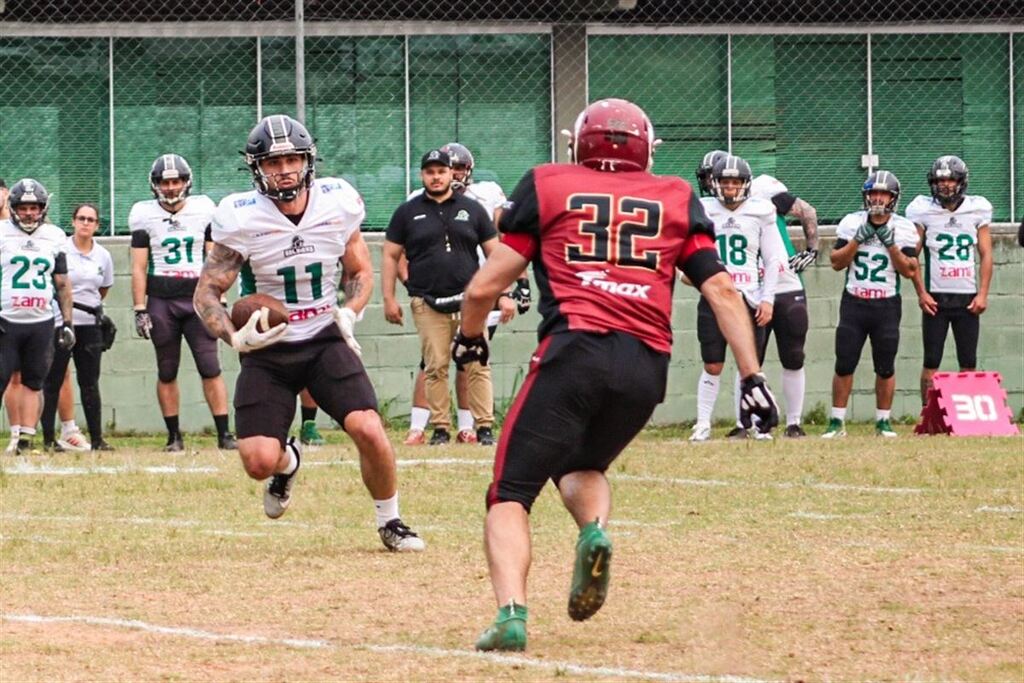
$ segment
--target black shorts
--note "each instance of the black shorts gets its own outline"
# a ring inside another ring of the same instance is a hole
[[[952,327],[959,367],[963,369],[973,369],[977,367],[977,349],[980,332],[980,317],[966,309],[976,294],[936,293],[932,295],[939,306],[936,314],[932,315],[922,312],[922,331],[924,351],[924,368],[934,370],[940,367],[943,356],[945,343],[949,328]]]
[[[557,484],[561,477],[574,471],[591,470],[604,471],[646,424],[657,405],[664,400],[669,357],[648,347],[633,336],[622,333],[600,334],[581,332],[565,332],[552,335],[543,340],[531,359],[529,372],[509,411],[497,447],[493,479],[487,493],[487,506],[506,501],[518,501],[528,510],[549,478]]]
[[[895,360],[899,345],[902,304],[900,295],[883,299],[860,299],[844,291],[841,299],[839,320],[835,340],[835,373],[840,376],[852,375],[857,367],[865,341],[870,337],[875,374],[883,378],[893,377],[895,371]]]
[[[701,296],[698,303],[697,334],[700,346],[702,362],[706,364],[721,363],[725,362],[727,342],[718,325],[711,307],[705,298]],[[763,355],[767,340],[767,329],[763,327],[758,327],[754,319],[755,311],[744,298],[754,330],[755,343],[760,355],[759,361],[763,361]]]
[[[302,389],[308,389],[319,408],[343,426],[345,417],[351,412],[359,410],[377,410],[377,402],[373,387],[358,356],[344,343],[336,326],[331,324],[310,340],[296,343],[281,343],[240,356],[240,372],[237,379],[234,397],[235,419],[238,437],[267,436],[276,438],[284,445],[295,414],[295,399]]]
[[[217,349],[217,339],[210,335],[195,312],[191,298],[166,299],[150,296],[147,302],[147,310],[152,322],[151,338],[156,351],[159,381],[166,383],[176,380],[180,362],[181,342],[183,335],[191,350],[196,367],[201,377],[207,379],[219,376],[221,371]]]
[[[5,390],[14,372],[21,371],[21,383],[33,391],[41,390],[50,368],[54,353],[54,320],[52,319],[33,323],[19,323],[0,319],[0,325],[5,330],[0,336],[0,393]]]
[[[789,370],[798,370],[803,368],[805,359],[804,348],[809,327],[809,321],[806,294],[803,290],[776,294],[774,305],[772,321],[764,328],[763,345],[760,351],[760,359],[763,364],[769,340],[774,331],[778,354],[783,368]]]

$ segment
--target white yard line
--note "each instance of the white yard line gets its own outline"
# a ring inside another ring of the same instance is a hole
[[[470,459],[448,458],[435,458],[431,459],[397,459],[395,464],[399,467],[463,465],[477,467],[482,466],[493,467],[493,459]],[[330,461],[320,461],[304,462],[303,467],[359,467],[359,462],[355,460],[332,460]]]
[[[917,488],[889,487],[882,487],[822,482],[751,482],[710,479],[698,479],[663,477],[644,475],[612,474],[610,478],[618,480],[647,482],[686,486],[705,487],[745,487],[786,489],[801,488],[808,488],[829,491],[843,491],[886,494],[911,494],[924,493],[927,489]]]
[[[975,509],[975,513],[998,513],[1015,514],[1024,512],[1024,509],[1019,508],[1012,506],[991,506],[983,505]]]
[[[17,464],[3,469],[5,474],[14,475],[39,475],[62,476],[95,475],[112,475],[142,473],[149,474],[206,474],[219,472],[219,468],[207,467],[147,466],[97,466],[93,467],[36,465],[21,462]]]
[[[674,681],[700,683],[764,683],[761,679],[729,675],[717,676],[582,665],[565,661],[533,659],[524,655],[512,655],[399,644],[361,644],[354,648],[375,653],[387,653],[402,652],[440,658],[456,657],[503,665],[543,670],[557,674],[561,672],[581,675],[657,681]],[[142,621],[93,616],[45,616],[33,614],[5,614],[0,617],[3,621],[40,624],[72,623],[103,627],[120,628],[189,639],[262,645],[276,645],[301,649],[342,649],[327,640],[290,638],[276,638],[254,635],[216,632],[187,627],[162,626]]]
[[[19,541],[44,544],[59,545],[65,545],[70,544],[70,541],[54,539],[47,537],[38,535],[18,536],[11,536],[0,534],[0,541],[12,542]]]

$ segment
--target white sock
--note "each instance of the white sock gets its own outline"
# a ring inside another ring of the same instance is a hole
[[[288,463],[284,469],[279,474],[289,475],[293,474],[298,468],[299,462],[293,449],[287,446],[283,449],[288,458]]]
[[[78,431],[78,428],[74,419],[69,420],[61,422],[61,428],[62,436]]]
[[[398,492],[390,498],[385,500],[374,500],[377,524],[378,528],[384,526],[391,520],[399,517]]]
[[[410,428],[416,430],[425,431],[430,417],[430,409],[414,406],[413,406],[410,413]]]
[[[697,424],[710,424],[715,402],[718,394],[720,382],[720,376],[712,375],[702,370],[698,385],[697,394]]]
[[[844,422],[847,409],[846,407],[841,408],[834,406],[831,409],[831,417]]]
[[[742,428],[743,426],[740,417],[741,380],[739,372],[735,373],[734,394],[734,413],[736,417],[736,426]]]
[[[470,410],[462,409],[461,408],[457,410],[458,431],[472,430],[474,427],[474,419]]]
[[[886,410],[876,409],[876,421],[885,420],[890,420],[891,410]]]
[[[801,421],[805,390],[806,371],[802,368],[798,370],[782,370],[782,384],[783,394],[785,398],[787,415],[787,425],[799,425]]]
[[[20,426],[20,435],[27,437],[33,437],[36,433],[36,429],[33,427]]]
[[[12,439],[17,439],[20,435],[20,426],[16,425],[10,425],[10,435]]]

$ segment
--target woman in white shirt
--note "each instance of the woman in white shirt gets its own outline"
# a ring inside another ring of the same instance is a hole
[[[54,444],[54,420],[60,391],[69,362],[73,356],[92,449],[97,452],[114,450],[102,437],[102,407],[99,387],[100,363],[104,347],[103,335],[98,320],[103,299],[113,283],[113,265],[110,253],[92,238],[99,226],[98,207],[88,202],[75,208],[72,218],[73,233],[68,239],[66,251],[68,271],[72,286],[72,296],[74,304],[73,321],[76,343],[71,350],[56,349],[52,365],[44,387],[44,407],[42,417],[44,441],[47,445]]]

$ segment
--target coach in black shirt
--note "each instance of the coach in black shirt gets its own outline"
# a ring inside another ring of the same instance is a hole
[[[409,275],[405,284],[411,297],[411,311],[420,339],[425,370],[427,402],[431,412],[430,422],[434,430],[430,443],[434,445],[450,442],[450,393],[448,383],[451,342],[458,328],[461,294],[478,268],[477,246],[488,256],[498,244],[497,234],[485,209],[474,200],[452,191],[451,159],[444,151],[433,150],[422,156],[421,177],[425,191],[400,205],[394,213],[387,229],[383,252],[382,279],[385,318],[393,324],[403,324],[403,313],[395,297],[399,262],[403,252],[407,258]],[[490,437],[493,425],[493,390],[489,367],[474,363],[467,366],[469,407],[480,435]],[[514,313],[515,303],[504,293],[499,301],[503,312]]]

